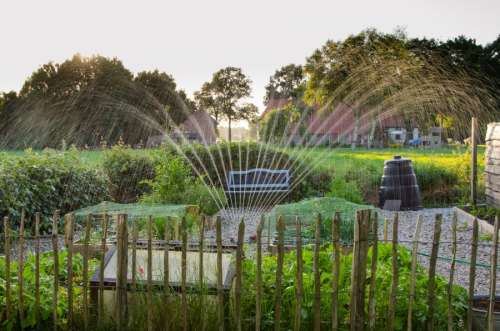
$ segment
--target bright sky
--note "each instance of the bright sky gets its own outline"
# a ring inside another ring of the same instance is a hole
[[[99,54],[110,57],[119,57],[131,71],[158,69],[172,74],[180,87],[190,94],[200,88],[202,83],[210,79],[213,72],[228,65],[241,67],[253,82],[253,102],[263,109],[264,86],[277,68],[288,63],[303,63],[305,58],[328,39],[340,39],[369,27],[391,32],[398,26],[404,27],[410,37],[430,37],[444,39],[462,34],[476,39],[480,43],[491,42],[500,32],[500,0],[367,0],[363,1],[303,0],[227,0],[125,1],[95,0],[75,1],[3,0],[0,4],[0,30],[2,35],[0,53],[0,91],[19,90],[24,80],[40,65],[49,61],[61,62],[76,53],[86,55]]]

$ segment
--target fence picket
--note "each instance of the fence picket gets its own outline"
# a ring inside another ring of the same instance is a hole
[[[241,298],[242,276],[242,268],[243,250],[244,238],[245,224],[243,218],[239,224],[238,233],[237,245],[236,258],[236,268],[235,291],[234,295],[235,297],[235,322],[237,331],[242,331],[241,314]]]
[[[279,216],[277,224],[278,241],[277,244],[277,267],[276,271],[275,294],[275,316],[274,325],[275,331],[279,331],[281,323],[281,311],[282,289],[283,263],[284,257],[284,220],[282,216]]]
[[[498,251],[498,243],[499,219],[498,214],[495,218],[494,227],[493,239],[491,251],[491,257],[490,280],[489,307],[488,312],[488,331],[495,331],[495,316],[494,314],[495,310],[496,288],[497,265]]]
[[[339,212],[337,211],[334,216],[332,224],[333,256],[334,260],[332,264],[332,275],[333,273],[332,282],[332,330],[337,331],[339,326],[338,316],[339,304],[339,286],[340,264],[340,245],[339,241],[340,235],[340,227],[341,217]]]
[[[53,326],[54,330],[58,330],[58,316],[57,312],[58,302],[58,297],[59,279],[58,281],[59,273],[58,236],[58,224],[60,216],[59,211],[56,211],[53,216],[52,233],[52,246],[53,250],[54,270],[54,275],[53,298]]]
[[[23,208],[21,215],[18,244],[18,306],[19,318],[22,322],[24,318],[24,299],[23,287],[24,255],[24,232],[25,220],[26,214],[25,216],[25,211]],[[24,329],[21,322],[20,324],[22,330]]]
[[[35,215],[35,313],[36,329],[39,330],[40,326],[40,234],[39,230],[40,220],[40,214],[38,211]],[[7,259],[6,262],[8,265]]]
[[[360,242],[359,257],[357,266],[358,270],[358,292],[356,296],[357,303],[356,304],[356,330],[362,331],[366,329],[364,328],[365,322],[365,300],[366,278],[366,267],[368,248],[368,238],[371,210],[363,210],[361,214],[362,215],[360,227]]]
[[[296,217],[296,261],[297,265],[296,278],[296,303],[294,321],[294,330],[299,331],[301,327],[301,314],[302,310],[303,290],[303,269],[302,246],[301,223],[301,219],[298,217]]]
[[[376,211],[370,221],[372,228],[372,252],[370,272],[370,283],[368,305],[368,312],[369,316],[368,321],[369,330],[375,330],[376,322],[376,300],[375,296],[376,278],[378,255],[378,215]]]
[[[104,215],[102,227],[103,231],[103,236],[101,239],[101,254],[100,258],[99,279],[99,287],[98,308],[98,319],[99,325],[102,325],[104,317],[104,277],[105,261],[107,238],[109,218],[109,214],[105,213]]]
[[[469,277],[468,302],[467,321],[467,331],[472,331],[473,321],[473,298],[474,296],[475,282],[476,264],[478,247],[479,231],[479,226],[477,217],[474,218],[472,235],[471,252],[470,264]]]
[[[89,214],[86,219],[84,240],[83,257],[83,302],[83,318],[84,330],[88,330],[89,320],[89,302],[88,298],[89,298],[88,292],[89,270],[89,245],[91,228],[91,224],[93,215]]]
[[[132,223],[132,242],[131,271],[132,269],[131,276],[131,287],[132,295],[135,295],[135,293],[137,289],[137,251],[138,231],[137,222],[134,220]]]
[[[217,304],[218,322],[219,330],[222,331],[225,329],[224,312],[224,300],[222,272],[222,236],[221,223],[222,221],[219,215],[216,220],[216,234],[217,256],[217,298],[218,306]]]
[[[434,321],[435,285],[436,287],[435,281],[436,265],[438,253],[441,231],[442,215],[437,213],[435,220],[434,235],[429,267],[428,295],[427,302],[428,309],[427,318],[427,330],[431,331],[434,330]]]
[[[67,249],[67,289],[68,311],[68,325],[69,329],[73,329],[73,251],[74,229],[74,214],[67,214],[64,216],[65,222],[65,234]]]
[[[357,306],[357,299],[359,283],[359,260],[360,240],[361,224],[362,214],[360,209],[356,213],[354,228],[353,250],[352,253],[351,280],[351,287],[350,310],[350,330],[352,331],[356,330]]]
[[[198,280],[199,282],[199,296],[201,311],[201,317],[200,315],[201,323],[201,331],[205,331],[205,315],[204,284],[204,236],[206,219],[204,214],[200,219],[200,229],[199,252],[199,264],[198,262],[199,270]]]
[[[319,213],[316,218],[315,227],[315,238],[314,249],[313,262],[314,284],[314,330],[319,331],[321,326],[321,279],[319,261],[319,257],[321,246],[321,216]]]
[[[391,289],[389,301],[388,314],[388,321],[387,330],[393,330],[394,328],[395,311],[396,305],[397,291],[399,280],[399,276],[398,255],[397,251],[398,245],[398,230],[399,216],[396,211],[393,222],[392,239],[392,276]]]
[[[4,231],[5,241],[4,247],[5,255],[5,292],[6,300],[5,298],[6,306],[6,319],[9,320],[10,318],[10,313],[12,308],[11,289],[11,280],[10,257],[10,253],[11,249],[10,244],[10,230],[9,219],[7,216],[3,218]]]
[[[416,227],[413,240],[411,268],[410,281],[409,298],[408,307],[407,330],[412,331],[413,329],[412,325],[413,317],[413,306],[415,298],[415,287],[417,263],[417,253],[420,236],[423,219],[422,215],[419,215],[417,221]]]
[[[127,220],[128,218],[126,214],[119,214],[117,221],[117,249],[116,288],[116,321],[118,330],[123,330],[127,324],[127,284],[128,262],[128,237]]]
[[[165,221],[164,236],[165,243],[164,250],[164,295],[165,317],[165,331],[169,331],[170,327],[170,313],[169,304],[170,306],[169,299],[170,295],[169,274],[169,223],[169,219],[168,217],[166,223]]]
[[[257,228],[256,235],[256,250],[257,248],[256,257],[256,305],[255,328],[256,331],[261,331],[261,308],[262,286],[262,233],[263,227],[265,223],[265,219],[263,215]]]
[[[181,293],[182,315],[182,320],[183,330],[186,331],[188,330],[188,321],[187,296],[186,290],[187,266],[187,231],[186,220],[183,216],[181,225],[182,229],[182,245],[181,268]]]
[[[153,304],[152,299],[152,252],[152,216],[149,216],[147,230],[147,289],[147,325],[148,331],[153,331],[153,312],[152,308]]]
[[[450,268],[449,281],[447,289],[447,295],[448,317],[448,331],[453,331],[453,309],[452,302],[453,286],[455,267],[456,262],[457,240],[457,213],[454,211],[452,221],[452,254]]]
[[[383,239],[384,243],[387,243],[388,241],[388,219],[386,218],[384,218],[384,224]]]

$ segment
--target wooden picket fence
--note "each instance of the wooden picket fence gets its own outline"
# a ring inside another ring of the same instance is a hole
[[[356,213],[352,258],[349,325],[351,330],[375,330],[375,275],[377,271],[377,249],[378,233],[378,217],[372,210],[361,210]],[[52,234],[52,250],[54,258],[53,297],[53,329],[94,329],[94,320],[90,321],[89,274],[90,241],[92,229],[92,215],[87,218],[83,227],[83,267],[81,320],[84,325],[75,325],[73,288],[74,284],[72,263],[74,255],[75,218],[72,214],[66,215],[64,231],[67,253],[67,282],[61,284],[59,280],[60,270],[58,255],[60,251],[58,226],[61,215],[57,212],[53,215]],[[118,215],[115,223],[117,264],[116,275],[115,315],[113,319],[118,330],[125,329],[129,323],[128,304],[128,293],[138,288],[135,272],[131,275],[131,283],[127,278],[129,266],[136,271],[136,255],[138,239],[137,227],[128,228],[127,215]],[[216,280],[217,324],[220,331],[231,327],[239,331],[245,328],[241,310],[243,249],[245,224],[243,220],[239,223],[235,257],[235,271],[232,289],[234,298],[234,310],[230,317],[225,309],[228,299],[223,284],[222,264],[223,246],[221,219],[215,219],[216,245]],[[22,320],[25,311],[22,273],[24,260],[25,216],[23,212],[17,237],[18,293],[12,293],[10,276],[12,239],[8,217],[4,218],[6,280],[5,285],[5,318],[16,316]],[[340,215],[337,211],[333,217],[331,232],[332,236],[332,303],[330,320],[331,330],[339,330],[339,279],[341,251],[340,232]],[[279,217],[276,228],[276,247],[277,262],[275,286],[274,321],[275,331],[280,330],[282,316],[283,266],[286,247],[284,235],[285,225],[283,217]],[[398,243],[398,216],[396,212],[392,225],[392,238],[388,239],[388,221],[384,222],[383,241],[392,242],[392,280],[388,307],[387,330],[393,330],[399,278],[397,253]],[[434,330],[434,319],[436,266],[441,233],[442,215],[435,215],[434,234],[429,265],[427,303],[428,309],[427,330]],[[315,225],[313,260],[314,285],[313,300],[314,331],[322,329],[321,302],[321,291],[319,259],[322,242],[320,235],[322,219],[318,214]],[[255,330],[261,330],[263,324],[262,300],[263,296],[262,263],[265,246],[262,236],[264,220],[257,227],[256,237]],[[302,225],[300,218],[296,218],[296,231],[295,246],[297,270],[295,288],[296,300],[294,330],[301,330],[301,314],[304,292],[303,288]],[[110,215],[103,215],[101,226],[103,231],[100,245],[99,278],[97,308],[97,326],[105,319],[104,301],[105,279],[104,275],[105,255],[109,243],[108,232],[112,225]],[[181,279],[179,291],[182,329],[188,331],[188,305],[187,264],[188,236],[184,220],[181,227]],[[152,217],[147,223],[147,278],[145,287],[147,306],[147,330],[154,331],[153,295],[155,291],[152,276],[152,254],[153,250]],[[417,254],[423,217],[419,216],[413,240],[411,254],[412,258],[408,307],[407,329],[411,331],[415,296],[415,283],[417,267]],[[488,315],[488,330],[494,331],[494,314],[498,234],[499,222],[496,218],[491,255],[490,288]],[[474,293],[476,262],[478,243],[478,221],[474,220],[471,247],[471,262],[469,280],[469,297],[466,330],[472,330],[472,300]],[[36,319],[39,320],[40,300],[40,214],[35,214],[35,293],[28,293],[35,296]],[[453,239],[448,291],[448,330],[453,330],[452,290],[456,258],[457,236],[457,220],[456,215],[453,219]],[[166,223],[162,243],[164,251],[164,277],[163,282],[164,302],[168,303],[171,295],[169,279],[169,227]],[[205,230],[206,220],[203,216],[200,223],[199,244],[199,288],[204,288],[203,249],[206,245]],[[66,316],[59,316],[57,311],[59,286],[67,287],[68,312]],[[169,306],[165,304],[165,330],[169,329]],[[367,265],[368,247],[372,247],[372,263]],[[18,295],[18,303],[15,308],[12,303],[13,295]],[[371,277],[367,278],[367,268],[369,268]],[[127,261],[131,250],[131,261]]]

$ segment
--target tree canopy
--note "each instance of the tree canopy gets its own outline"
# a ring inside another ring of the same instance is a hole
[[[266,105],[272,99],[295,99],[301,97],[304,89],[305,79],[302,66],[293,64],[289,64],[278,69],[270,78],[268,83],[265,88],[266,92],[264,102]]]
[[[145,143],[150,135],[161,134],[169,125],[182,123],[194,107],[183,91],[176,90],[176,84],[172,76],[158,70],[141,72],[134,76],[119,59],[100,56],[84,57],[77,55],[61,63],[48,63],[41,66],[26,80],[17,97],[6,93],[0,100],[0,137],[4,147],[20,148],[29,146],[38,148],[59,146],[63,140],[68,144],[95,146],[104,141],[113,145],[120,139],[129,144]],[[11,104],[9,111],[5,111],[7,104]]]

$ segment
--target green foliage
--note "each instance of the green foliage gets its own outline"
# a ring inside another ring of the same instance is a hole
[[[26,151],[24,155],[0,160],[0,217],[9,216],[12,224],[17,225],[20,219],[20,215],[23,208],[30,219],[26,222],[28,230],[32,224],[31,219],[37,211],[41,213],[42,219],[40,226],[40,231],[45,231],[52,225],[50,218],[56,210],[60,210],[61,214],[102,201],[108,197],[107,184],[105,177],[100,172],[84,166],[80,162],[75,151],[65,152],[46,151],[39,153]]]
[[[387,315],[392,277],[392,271],[391,244],[379,244],[378,258],[375,290],[376,306],[376,330],[384,330],[387,323]],[[293,328],[295,310],[296,272],[296,252],[292,251],[285,254],[283,272],[283,286],[281,327],[288,330]],[[395,330],[406,330],[407,313],[411,265],[411,254],[406,248],[399,246],[398,251],[399,273],[399,284],[396,302]],[[263,283],[262,300],[263,330],[274,330],[274,312],[276,272],[277,263],[276,256],[264,256],[263,261]],[[302,328],[308,330],[313,328],[313,300],[314,294],[313,257],[313,248],[309,246],[303,250],[303,298],[301,316]],[[330,323],[331,310],[332,258],[332,246],[327,246],[320,252],[319,267],[321,275],[321,315],[326,324]],[[341,254],[339,285],[340,290],[338,303],[339,311],[340,330],[348,330],[350,291],[350,285],[352,254],[346,255]],[[425,330],[425,321],[427,317],[427,299],[428,279],[426,270],[419,265],[417,269],[413,323],[416,330]],[[243,295],[242,310],[250,323],[255,315],[255,278],[256,266],[254,260],[245,260],[243,271]],[[436,279],[435,330],[446,330],[447,320],[447,280],[439,276]],[[452,303],[454,311],[454,319],[455,329],[463,325],[466,314],[467,300],[466,289],[454,285]],[[369,251],[367,266],[371,264],[371,250]],[[252,325],[248,325],[248,329],[252,330]],[[371,277],[368,272],[367,278]]]
[[[293,64],[289,64],[280,68],[271,76],[268,84],[265,88],[266,92],[264,100],[264,104],[268,104],[271,99],[288,99],[292,98],[294,99],[302,96],[305,82],[302,66]]]
[[[118,202],[135,202],[142,194],[146,193],[148,188],[143,181],[154,178],[154,166],[151,158],[138,154],[133,150],[124,146],[117,145],[110,150],[105,152],[103,167],[104,171],[108,177],[110,184],[110,193],[113,199]]]
[[[334,178],[331,183],[331,189],[327,196],[337,197],[345,199],[348,201],[356,203],[363,203],[363,197],[361,192],[357,183],[353,181],[346,181],[340,178]]]
[[[192,171],[187,163],[180,157],[168,152],[160,151],[155,154],[155,176],[153,180],[148,180],[144,181],[151,189],[151,194],[147,194],[142,198],[143,202],[156,203],[185,204],[191,204],[198,205],[203,213],[210,215],[215,214],[221,207],[225,205],[225,197],[223,191],[215,187],[207,187],[201,178],[196,178],[192,175]]]
[[[40,257],[40,316],[42,329],[48,328],[52,322],[53,305],[54,263],[53,253],[43,253]],[[30,254],[25,262],[23,272],[24,312],[24,318],[21,326],[25,329],[31,329],[36,326],[35,297],[35,256]],[[5,304],[6,296],[5,292],[6,288],[5,283],[6,276],[5,263],[5,257],[0,257],[0,325],[3,330],[17,330],[21,328],[15,311],[11,311],[11,318],[5,321]],[[81,287],[77,285],[81,283],[83,275],[83,257],[79,254],[74,254],[72,264],[74,285],[73,290],[73,294],[75,307],[79,307],[82,303]],[[12,307],[18,307],[18,283],[17,279],[18,265],[16,262],[11,262],[10,273]],[[66,316],[68,311],[67,290],[65,286],[59,286],[57,311],[59,316]],[[60,252],[58,256],[59,266],[59,276],[58,280],[62,283],[67,281],[67,273],[68,267],[67,256],[67,252]],[[91,275],[95,272],[95,268],[97,264],[96,260],[91,259],[89,262],[89,274]],[[61,318],[60,323],[64,323],[65,318]]]

